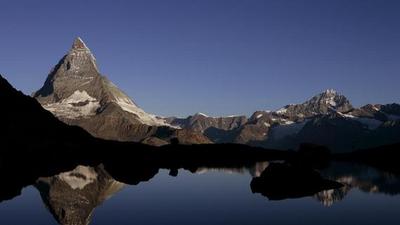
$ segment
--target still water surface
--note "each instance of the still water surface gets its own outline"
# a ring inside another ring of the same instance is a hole
[[[201,168],[196,171],[180,170],[176,177],[170,176],[168,170],[161,170],[152,178],[137,185],[128,185],[116,181],[101,169],[81,166],[73,171],[60,174],[54,177],[40,178],[36,185],[24,188],[21,195],[0,203],[0,224],[84,224],[88,223],[101,225],[110,224],[238,224],[385,224],[400,224],[400,182],[397,176],[364,166],[337,163],[320,172],[323,177],[342,183],[344,187],[334,190],[326,190],[309,196],[279,200],[271,200],[258,193],[253,193],[250,184],[253,177],[258,176],[268,164],[263,163],[252,169],[213,169]],[[8,185],[5,180],[2,185]]]

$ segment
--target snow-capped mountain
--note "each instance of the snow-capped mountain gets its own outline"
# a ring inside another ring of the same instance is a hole
[[[49,74],[42,88],[32,95],[43,105],[43,107],[67,124],[80,126],[96,137],[115,140],[126,141],[141,141],[155,135],[161,136],[166,140],[161,143],[168,143],[169,136],[174,136],[176,129],[168,123],[163,118],[147,113],[135,104],[135,102],[114,84],[104,76],[100,74],[95,58],[90,50],[79,37],[73,43],[72,47],[69,51],[59,62]],[[182,142],[190,142],[188,139]]]
[[[329,89],[302,103],[288,105],[276,111],[256,111],[249,118],[241,117],[223,117],[215,118],[199,113],[184,119],[168,119],[172,124],[201,132],[212,141],[218,143],[237,143],[281,149],[295,148],[303,142],[307,142],[325,145],[336,151],[347,151],[355,148],[376,146],[382,144],[390,144],[400,140],[399,130],[400,108],[399,104],[378,105],[367,105],[360,108],[354,108],[345,96],[332,89]]]
[[[275,112],[282,115],[283,115],[294,120],[310,117],[321,114],[326,114],[332,111],[343,112],[347,112],[353,109],[352,105],[350,103],[345,96],[341,95],[336,91],[332,89],[329,89],[313,97],[309,100],[301,104],[288,105]]]
[[[77,38],[74,42],[68,54],[64,56],[51,72],[42,88],[34,94],[34,97],[42,104],[44,108],[54,113],[57,117],[69,119],[77,119],[94,116],[104,110],[109,104],[113,104],[124,111],[129,113],[140,123],[152,126],[169,126],[164,120],[145,112],[140,108],[123,92],[115,85],[105,77],[101,75],[96,64],[95,58],[82,39]]]

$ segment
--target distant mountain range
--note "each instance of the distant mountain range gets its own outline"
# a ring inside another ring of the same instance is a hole
[[[347,98],[334,90],[327,90],[311,98],[303,103],[288,105],[276,111],[256,111],[249,118],[245,116],[213,117],[200,113],[184,118],[169,117],[165,118],[149,114],[135,104],[133,100],[99,72],[95,58],[87,46],[81,39],[77,37],[68,53],[61,59],[48,76],[42,88],[32,95],[44,108],[52,113],[59,119],[67,124],[80,126],[95,137],[112,140],[141,142],[152,145],[164,145],[176,140],[183,144],[216,143],[237,143],[270,148],[283,149],[296,149],[300,143],[312,143],[326,146],[337,152],[345,152],[360,148],[366,148],[400,142],[400,105],[395,103],[386,105],[376,104],[370,104],[355,109]]]
[[[327,90],[300,104],[288,105],[276,111],[256,111],[249,119],[244,116],[224,117],[216,118],[207,116],[203,114],[197,114],[184,119],[176,118],[168,118],[168,122],[172,125],[187,129],[192,129],[202,133],[212,141],[218,143],[239,143],[270,148],[283,149],[295,149],[302,143],[312,143],[326,146],[337,152],[346,152],[351,150],[395,143],[400,141],[400,104],[375,105],[369,104],[359,108],[354,108],[346,97],[333,90]]]

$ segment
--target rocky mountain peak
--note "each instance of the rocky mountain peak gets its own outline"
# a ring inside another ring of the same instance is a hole
[[[332,89],[329,89],[313,97],[309,100],[302,104],[304,105],[304,106],[315,113],[320,114],[324,114],[332,110],[335,111],[343,112],[351,110],[353,108],[348,99],[343,95]]]
[[[346,97],[338,93],[336,90],[332,89],[329,89],[317,95],[312,98],[307,102],[305,103],[315,104],[319,104],[326,105],[330,106],[334,108],[343,100],[347,100]]]
[[[45,82],[42,88],[35,93],[34,92],[34,97],[38,99],[41,104],[48,104],[63,101],[72,95],[75,91],[86,92],[91,96],[98,97],[102,92],[99,87],[101,76],[97,67],[95,58],[84,42],[80,38],[76,38],[73,43],[72,47],[67,54],[63,56],[56,66],[52,69]]]
[[[162,120],[153,115],[147,113],[137,106],[132,99],[104,76],[99,71],[96,64],[96,60],[90,50],[82,39],[78,37],[74,41],[70,50],[59,62],[49,74],[42,88],[33,95],[42,105],[46,109],[54,114],[60,119],[70,124],[79,125],[71,122],[71,120],[79,120],[86,119],[97,116],[104,112],[110,112],[106,109],[115,108],[111,113],[117,113],[124,114],[123,118],[133,124],[145,124],[151,126],[169,126]]]
[[[77,50],[89,50],[85,43],[84,42],[80,37],[77,37],[74,41],[72,47],[72,49]]]
[[[277,111],[277,113],[285,116],[293,120],[295,120],[299,118],[310,117],[317,115],[323,114],[327,114],[331,112],[345,112],[349,111],[353,109],[352,105],[346,97],[333,89],[329,89],[317,95],[316,95],[307,101],[301,104],[288,105],[281,109]]]
[[[98,75],[98,70],[95,57],[87,46],[82,39],[78,37],[74,41],[72,47],[64,59],[64,65],[66,70],[71,72],[74,77],[74,75],[85,76],[89,74],[94,75]]]

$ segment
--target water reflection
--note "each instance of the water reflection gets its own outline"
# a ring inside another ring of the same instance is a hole
[[[332,162],[331,166],[321,171],[322,175],[327,178],[343,184],[342,188],[327,190],[317,193],[314,197],[326,206],[330,206],[339,201],[343,200],[348,193],[354,188],[366,193],[380,193],[390,195],[398,195],[400,192],[400,179],[399,175],[379,170],[374,168],[359,164],[342,163]]]
[[[68,172],[64,172],[52,177],[43,177],[38,179],[35,186],[39,191],[43,201],[48,209],[54,217],[58,223],[65,225],[86,225],[90,223],[91,217],[95,208],[120,190],[126,185],[115,180],[104,170],[103,166],[92,167],[82,166],[78,166],[73,170]]]
[[[183,168],[159,168],[154,166],[115,164],[111,166],[107,164],[91,165],[79,165],[67,171],[63,171],[51,176],[38,176],[31,185],[37,188],[46,207],[60,225],[86,225],[90,223],[96,208],[124,188],[134,185],[138,185],[153,179],[160,169],[169,169],[169,176],[179,176],[179,170],[184,169],[194,174],[217,173],[241,174],[245,176],[250,176],[251,181],[247,192],[252,192],[266,200],[281,200],[297,198],[310,197],[320,202],[325,206],[330,206],[339,201],[343,200],[354,189],[370,193],[383,193],[389,195],[396,195],[400,193],[400,181],[397,175],[381,171],[367,166],[345,163],[332,163],[328,168],[317,170],[307,167],[303,167],[284,162],[258,162],[235,166],[202,166]],[[0,191],[0,196],[8,196],[12,193],[19,193],[23,184],[28,184],[33,177],[31,173],[26,179],[22,176],[17,179],[19,183],[11,182],[3,185]],[[5,194],[1,191],[6,190]]]
[[[336,189],[342,187],[340,183],[323,178],[318,172],[311,168],[298,166],[287,163],[271,163],[262,173],[259,177],[253,178],[251,182],[251,190],[255,193],[259,193],[271,200],[281,200],[291,198],[298,198],[312,195],[325,190]]]
[[[253,177],[259,177],[264,170],[269,166],[269,161],[264,161],[266,162],[257,162],[253,165],[249,167],[200,167],[195,170],[194,173],[198,174],[202,174],[210,172],[218,172],[231,173],[231,174],[235,173],[242,174],[248,173]]]

